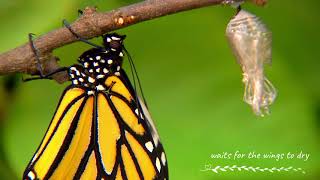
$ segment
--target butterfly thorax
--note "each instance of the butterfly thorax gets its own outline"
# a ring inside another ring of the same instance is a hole
[[[120,76],[120,72],[123,60],[123,56],[122,47],[113,48],[109,46],[102,49],[98,48],[94,48],[89,50],[85,52],[80,56],[78,60],[79,64],[74,65],[70,67],[68,73],[71,81],[73,85],[82,87],[86,89],[88,94],[92,94],[96,91],[105,91],[109,88],[105,84],[107,77],[112,76]]]

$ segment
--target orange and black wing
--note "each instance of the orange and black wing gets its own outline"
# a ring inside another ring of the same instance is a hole
[[[107,78],[105,84],[109,87],[114,84],[108,93],[99,93],[97,101],[98,117],[98,132],[105,131],[106,135],[98,135],[100,139],[98,144],[102,152],[106,153],[104,156],[102,153],[102,165],[108,164],[104,167],[107,173],[120,175],[126,179],[168,179],[168,172],[166,158],[163,148],[159,140],[159,137],[148,112],[145,106],[142,102],[136,103],[137,99],[133,89],[125,73],[122,71],[120,76],[111,76]],[[115,156],[110,157],[116,157],[116,161],[107,159],[110,152],[114,152]],[[112,121],[102,126],[99,123],[106,122],[106,118]],[[109,117],[102,118],[103,113],[105,115],[109,115]],[[113,136],[113,140],[102,137],[110,137]],[[107,150],[107,146],[113,148],[113,150]],[[114,124],[114,129],[109,125]]]
[[[60,176],[68,171],[69,176],[64,177],[71,177],[73,172],[78,168],[74,166],[81,157],[81,153],[84,153],[90,143],[90,135],[92,126],[91,121],[93,114],[93,105],[94,101],[93,97],[87,96],[84,89],[69,86],[64,92],[54,116],[44,138],[43,139],[41,144],[28,166],[24,174],[24,179],[47,179]]]
[[[65,90],[53,119],[41,144],[26,170],[24,174],[24,179],[121,179],[136,180],[143,179],[147,180],[158,179],[168,179],[168,172],[166,158],[163,148],[160,142],[155,128],[148,112],[143,103],[136,103],[136,96],[128,79],[123,71],[120,76],[111,76],[106,79],[105,85],[111,88],[107,91],[97,91],[92,95],[88,95],[85,88],[71,86]]]

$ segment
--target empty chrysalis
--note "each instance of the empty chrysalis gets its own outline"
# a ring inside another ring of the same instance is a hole
[[[237,14],[230,21],[227,26],[226,33],[229,43],[243,72],[243,83],[245,84],[244,101],[250,105],[255,113],[260,116],[264,116],[264,114],[269,114],[269,107],[274,101],[277,94],[276,90],[269,80],[265,77],[263,65],[266,63],[271,64],[272,48],[272,34],[258,17],[244,10],[239,10]]]

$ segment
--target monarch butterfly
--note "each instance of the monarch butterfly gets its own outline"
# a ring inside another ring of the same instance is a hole
[[[227,26],[226,33],[229,43],[243,71],[243,82],[245,85],[244,101],[251,105],[255,113],[262,116],[266,113],[269,113],[268,106],[274,102],[277,93],[276,90],[269,80],[264,76],[263,67],[264,63],[268,63],[271,64],[272,34],[258,17],[246,11],[240,9],[239,7],[237,15],[232,19],[230,21]]]
[[[168,179],[168,170],[165,152],[159,140],[159,136],[144,102],[138,97],[125,72],[122,68],[122,63],[125,50],[123,43],[125,36],[112,33],[103,36],[103,47],[95,47],[83,53],[79,58],[78,63],[67,68],[68,74],[72,83],[66,88],[61,97],[60,101],[50,125],[41,143],[29,164],[24,172],[23,179],[31,180],[40,179],[101,179],[134,180],[143,179],[147,180],[156,179]]]

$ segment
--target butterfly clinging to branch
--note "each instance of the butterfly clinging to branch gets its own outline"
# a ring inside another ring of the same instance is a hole
[[[123,42],[126,37],[114,33],[103,35],[103,46],[97,46],[83,53],[78,59],[79,63],[40,77],[40,79],[49,77],[57,72],[67,70],[71,83],[63,93],[53,118],[44,138],[26,169],[23,176],[25,180],[46,179],[118,179],[137,180],[168,179],[168,168],[165,154],[156,129],[153,123],[144,101],[138,97],[136,88],[132,86],[122,66],[124,53],[128,54],[124,47]],[[129,54],[130,66],[135,69]]]

